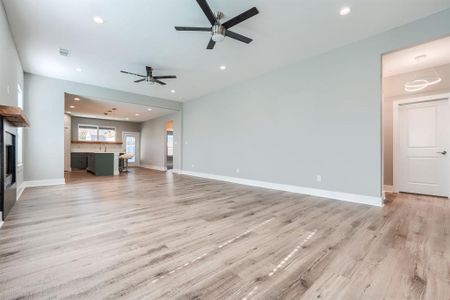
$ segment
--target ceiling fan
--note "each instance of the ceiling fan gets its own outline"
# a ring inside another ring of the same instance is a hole
[[[225,37],[229,37],[248,44],[253,40],[242,35],[229,30],[232,27],[258,14],[259,12],[256,7],[254,7],[227,21],[221,24],[221,21],[225,15],[221,12],[213,13],[206,0],[197,0],[197,2],[210,22],[212,26],[210,27],[185,27],[177,26],[174,28],[178,31],[198,31],[211,32],[212,34],[211,38],[207,46],[207,49],[213,49],[216,43],[223,41]]]
[[[157,83],[162,85],[166,85],[166,83],[161,81],[160,79],[174,79],[177,77],[173,75],[163,76],[153,76],[153,68],[146,65],[146,69],[147,75],[142,75],[125,71],[119,71],[122,73],[137,76],[143,78],[133,81],[136,83],[142,82],[144,81],[152,83]]]

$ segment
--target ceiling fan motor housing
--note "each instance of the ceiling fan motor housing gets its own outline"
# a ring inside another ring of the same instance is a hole
[[[212,28],[212,40],[215,42],[220,42],[224,40],[225,38],[225,36],[226,28],[222,25],[218,23],[216,23]]]

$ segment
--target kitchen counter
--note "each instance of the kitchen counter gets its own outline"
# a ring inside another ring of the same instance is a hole
[[[71,169],[85,169],[90,172],[98,176],[111,176],[119,174],[119,156],[121,152],[79,152],[73,151],[71,154]]]

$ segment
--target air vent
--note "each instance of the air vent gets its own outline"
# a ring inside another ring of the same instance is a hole
[[[59,53],[61,56],[65,56],[65,57],[69,56],[70,52],[70,50],[62,48],[59,49]]]

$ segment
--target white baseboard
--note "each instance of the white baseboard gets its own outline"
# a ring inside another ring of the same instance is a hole
[[[162,171],[166,171],[168,170],[164,167],[152,165],[149,165],[141,164],[140,167],[154,170]]]
[[[24,181],[22,185],[25,190],[25,188],[34,187],[48,186],[57,185],[61,185],[65,184],[65,180],[64,178],[60,178],[58,179],[54,179],[38,180],[28,181]]]
[[[181,174],[185,175],[205,178],[222,181],[230,182],[245,185],[258,187],[277,190],[309,195],[326,198],[350,202],[371,205],[380,207],[384,205],[381,197],[377,197],[362,195],[347,193],[324,190],[297,186],[273,183],[248,179],[232,177],[196,172],[186,171],[182,170]]]
[[[394,191],[394,187],[391,185],[384,185],[383,187],[383,191],[386,192],[393,193]]]
[[[182,170],[178,169],[172,169],[172,172],[178,174],[182,174]]]
[[[17,189],[17,194],[16,201],[19,201],[22,194],[25,189],[24,181]]]

